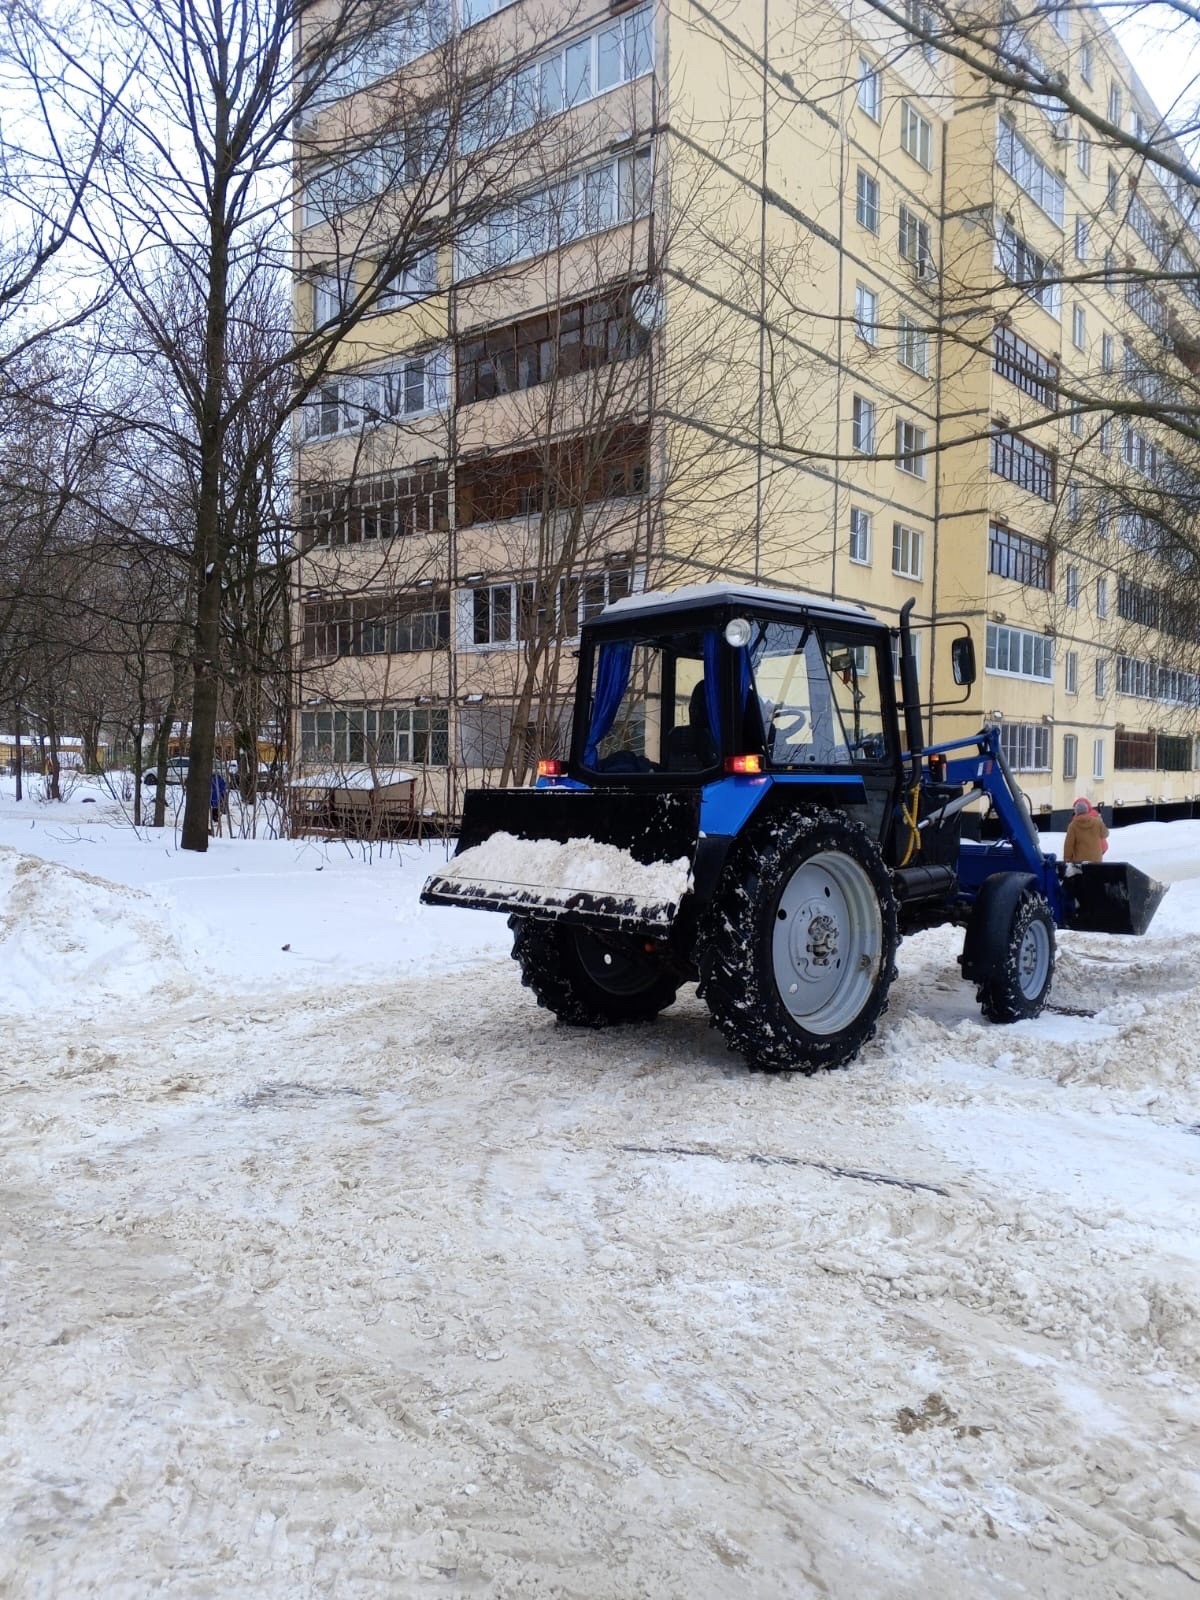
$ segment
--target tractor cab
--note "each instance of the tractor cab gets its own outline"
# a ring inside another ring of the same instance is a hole
[[[583,632],[570,759],[547,772],[547,780],[652,791],[700,787],[704,833],[723,834],[721,779],[733,777],[776,780],[852,807],[876,840],[888,839],[901,778],[901,746],[890,631],[862,609],[765,590],[701,586],[672,594],[630,597],[611,606]]]

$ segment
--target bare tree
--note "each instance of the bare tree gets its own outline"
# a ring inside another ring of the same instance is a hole
[[[179,436],[194,458],[190,763],[182,837],[187,849],[207,848],[210,782],[221,697],[221,626],[231,554],[250,526],[264,468],[280,429],[320,382],[332,359],[370,313],[397,300],[401,285],[495,205],[496,185],[520,155],[511,145],[501,159],[461,154],[458,133],[465,115],[475,114],[496,66],[494,48],[452,31],[435,1],[391,13],[363,0],[320,11],[305,0],[226,0],[216,8],[168,7],[151,0],[110,0],[95,10],[89,38],[40,20],[18,63],[37,79],[48,129],[74,117],[87,136],[106,128],[105,157],[93,170],[83,241],[138,325],[140,355],[170,374]],[[253,322],[294,271],[289,225],[295,205],[315,206],[332,192],[351,205],[317,236],[302,271],[312,274],[312,317],[297,332],[285,316],[257,361],[235,360],[238,327]],[[350,81],[378,84],[347,113],[338,102]],[[302,163],[294,165],[292,137],[300,130]],[[276,384],[270,414],[261,402]],[[246,419],[257,414],[253,446]]]

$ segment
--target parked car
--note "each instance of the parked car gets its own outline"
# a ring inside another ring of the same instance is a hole
[[[171,758],[167,763],[165,781],[168,786],[183,786],[186,782],[189,766],[189,759],[185,757]],[[156,770],[150,770],[145,773],[142,780],[144,785],[153,788],[158,786],[158,775]]]

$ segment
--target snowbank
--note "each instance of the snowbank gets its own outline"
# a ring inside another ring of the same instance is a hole
[[[0,846],[0,969],[5,977],[0,987],[0,1012],[42,1018],[94,1009],[98,1005],[144,1000],[153,992],[158,1002],[182,995],[190,986],[189,966],[197,962],[196,946],[186,947],[152,898],[137,890]]]

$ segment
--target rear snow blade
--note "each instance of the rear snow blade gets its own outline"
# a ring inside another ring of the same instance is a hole
[[[691,882],[691,869],[698,839],[699,791],[650,794],[621,790],[585,791],[547,790],[473,790],[467,796],[457,854],[451,863],[427,882],[421,896],[423,903],[507,912],[545,920],[562,920],[602,931],[662,938],[669,933]]]
[[[1115,934],[1141,935],[1146,932],[1166,892],[1166,886],[1152,879],[1129,863],[1085,863],[1078,875],[1064,878],[1063,885],[1068,901],[1068,925],[1074,930]]]

